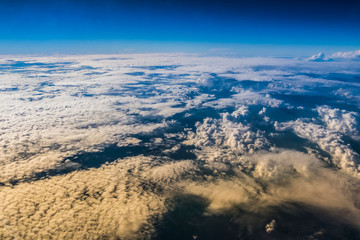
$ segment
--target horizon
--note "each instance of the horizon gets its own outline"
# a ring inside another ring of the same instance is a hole
[[[202,56],[229,57],[274,57],[307,58],[320,53],[327,55],[331,55],[340,52],[353,52],[359,50],[360,47],[354,46],[316,46],[282,45],[260,44],[227,44],[176,42],[142,41],[140,42],[132,41],[50,41],[26,41],[22,42],[14,42],[0,43],[0,55],[4,56],[19,55],[39,56],[48,55],[90,55],[135,54],[179,53],[190,54],[196,54]]]

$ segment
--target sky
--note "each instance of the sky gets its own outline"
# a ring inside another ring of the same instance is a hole
[[[277,0],[272,1],[266,0],[243,1],[239,0],[206,1],[202,0],[135,0],[131,1],[113,0],[54,0],[50,1],[42,0],[0,0],[0,53],[57,52],[102,53],[136,51],[211,51],[227,48],[237,49],[250,52],[260,48],[264,50],[270,49],[274,52],[281,50],[285,52],[293,49],[313,51],[313,49],[354,50],[360,47],[360,1],[341,0],[309,0],[295,1]]]

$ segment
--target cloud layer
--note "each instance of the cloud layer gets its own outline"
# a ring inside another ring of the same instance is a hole
[[[203,206],[199,218],[213,219],[228,216],[239,236],[258,238],[301,238],[321,236],[329,238],[342,234],[331,229],[351,228],[357,234],[360,228],[359,195],[360,154],[359,117],[360,74],[355,53],[334,54],[331,61],[322,61],[327,57],[320,55],[311,60],[322,59],[321,64],[307,59],[205,57],[185,54],[149,54],[62,56],[2,56],[0,60],[0,239],[83,239],[133,239],[166,238],[161,229],[168,229],[175,223],[187,225],[190,220],[170,219],[180,206],[177,199],[189,199]],[[285,222],[292,222],[291,229],[295,228],[300,215],[309,223],[319,223],[292,234]],[[188,236],[207,236],[194,226]]]

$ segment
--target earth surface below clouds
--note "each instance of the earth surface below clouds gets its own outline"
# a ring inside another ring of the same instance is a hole
[[[360,123],[360,62],[356,53],[337,53],[335,60],[318,55],[309,59],[287,58],[246,58],[206,57],[184,54],[151,54],[60,56],[1,56],[0,64],[0,239],[360,239]]]

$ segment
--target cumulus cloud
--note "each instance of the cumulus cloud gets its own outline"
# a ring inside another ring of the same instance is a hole
[[[345,60],[356,60],[360,58],[360,50],[355,50],[357,51],[343,52],[337,52],[328,57],[323,53],[321,52],[317,54],[312,56],[313,57],[308,58],[309,61],[318,62],[334,61]]]
[[[324,53],[321,52],[317,54],[312,56],[309,58],[307,59],[310,61],[318,62],[327,61],[331,61],[331,59],[327,58]]]
[[[343,58],[344,59],[359,59],[360,57],[360,50],[355,50],[357,51],[343,52],[338,52],[331,55],[332,58],[339,59]]]
[[[214,147],[227,147],[240,154],[251,153],[256,150],[268,148],[270,144],[262,135],[261,131],[252,132],[250,125],[241,123],[238,119],[242,116],[247,114],[247,109],[243,107],[240,107],[232,113],[226,113],[222,114],[222,118],[220,119],[205,118],[202,123],[198,122],[196,125],[196,133],[190,132],[189,135],[189,139],[185,142],[188,144],[192,144],[199,148]]]
[[[350,146],[345,144],[341,138],[341,134],[323,126],[311,122],[305,121],[298,119],[299,120],[282,123],[275,123],[275,128],[280,131],[282,130],[291,129],[302,138],[305,138],[316,144],[323,150],[329,153],[332,157],[332,160],[327,160],[337,167],[350,174],[357,176],[359,176],[360,170],[360,158],[359,154],[352,150]]]
[[[341,110],[337,108],[331,108],[327,106],[320,106],[316,109],[319,115],[325,123],[326,125],[331,131],[340,132],[344,134],[356,137],[359,133],[359,126],[358,124],[359,114],[355,112],[350,112],[345,110]]]

